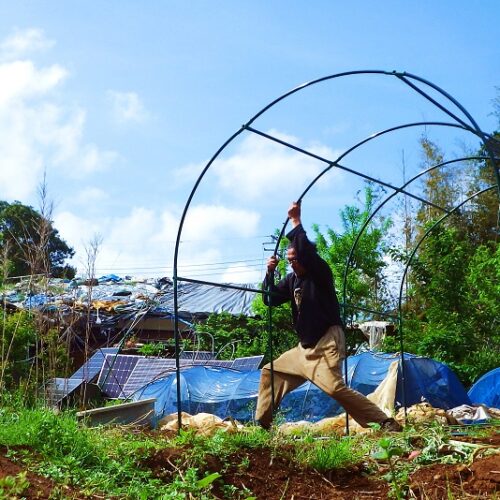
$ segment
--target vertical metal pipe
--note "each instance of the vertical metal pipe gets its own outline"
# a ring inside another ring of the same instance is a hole
[[[270,366],[271,388],[271,403],[272,415],[274,415],[275,409],[275,397],[274,374],[274,358],[273,347],[272,324],[272,307],[273,306],[269,305],[268,310],[268,347],[270,358]],[[269,293],[269,299],[271,299],[270,293],[271,289],[269,285],[267,292]]]
[[[430,227],[427,230],[414,247],[409,257],[403,272],[402,279],[401,277],[398,305],[399,318],[400,336],[401,360],[403,397],[403,401],[405,416],[406,418],[406,402],[405,379],[404,349],[403,338],[402,306],[402,302],[404,283],[410,266],[418,250],[429,234],[446,219],[450,216],[455,213],[464,205],[474,198],[490,190],[495,189],[496,186],[489,186],[489,187],[479,191],[470,196],[440,218]]]
[[[182,424],[181,412],[182,413],[180,394],[180,370],[179,353],[180,340],[178,310],[178,258],[182,231],[189,207],[201,181],[208,170],[214,161],[219,155],[244,129],[242,128],[236,132],[220,147],[207,164],[202,171],[194,185],[186,203],[180,221],[176,239],[174,252],[173,273],[174,297],[174,331],[175,347],[177,395],[178,417],[178,429],[181,430]]]

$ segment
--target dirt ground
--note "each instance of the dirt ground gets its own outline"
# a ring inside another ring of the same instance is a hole
[[[73,488],[65,485],[60,485],[49,479],[31,472],[27,472],[26,478],[29,483],[29,487],[18,496],[10,496],[4,497],[0,491],[0,499],[9,498],[9,500],[18,498],[35,499],[61,498],[77,500],[103,498],[95,496],[85,496]],[[7,447],[0,446],[0,479],[10,476],[15,477],[27,469],[20,464],[16,463],[7,457],[9,451]]]
[[[232,456],[227,467],[216,456],[208,456],[205,471],[220,472],[222,478],[214,483],[213,493],[219,498],[229,498],[222,485],[232,485],[240,491],[250,491],[259,499],[271,500],[290,499],[367,499],[375,500],[388,498],[390,486],[364,464],[346,469],[334,470],[322,474],[301,467],[287,459],[286,453],[281,456],[272,456],[269,449],[242,449]],[[477,457],[471,465],[449,465],[437,464],[420,467],[409,479],[411,491],[409,498],[428,499],[498,498],[500,494],[500,454],[483,457]],[[19,498],[40,499],[52,497],[73,499],[104,498],[99,496],[89,497],[68,486],[62,486],[44,477],[28,472],[27,477],[30,485]],[[156,452],[140,465],[149,467],[156,476],[168,483],[178,471],[177,466],[182,463],[184,449],[167,448]],[[25,469],[7,457],[8,449],[0,446],[0,478],[17,475]],[[495,446],[500,444],[500,433],[485,439],[456,438]]]
[[[389,498],[389,485],[365,465],[360,465],[347,469],[334,470],[321,474],[315,471],[302,468],[290,461],[284,456],[273,457],[268,449],[241,450],[230,458],[231,466],[224,468],[218,457],[207,457],[206,471],[222,473],[221,481],[227,485],[233,485],[241,491],[248,489],[259,499],[271,500],[292,499],[343,499],[376,500]],[[424,466],[411,476],[409,482],[412,492],[408,497],[437,500],[453,498],[457,499],[470,498],[496,498],[496,494],[500,495],[500,454],[483,458],[477,458],[470,467],[463,465],[437,465]],[[156,476],[167,481],[177,472],[176,464],[182,464],[183,449],[165,449],[159,451],[149,458],[145,464],[154,471]],[[483,440],[477,439],[472,441],[493,445],[500,445],[500,434]],[[213,492],[217,497],[224,498],[224,490],[215,482]]]

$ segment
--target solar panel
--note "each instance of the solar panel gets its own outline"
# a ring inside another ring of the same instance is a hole
[[[117,354],[119,349],[117,348],[100,348],[69,378],[74,379],[82,379],[87,382],[90,382],[98,375],[102,368],[106,354]]]
[[[209,360],[214,359],[214,353],[213,353],[209,351],[184,351],[180,354],[179,358],[182,359],[204,360]]]
[[[123,389],[123,396],[128,397],[151,382],[176,370],[176,366],[175,359],[171,358],[147,358],[141,357],[127,381]],[[188,368],[194,366],[213,366],[230,368],[232,361],[207,359],[179,359],[179,364],[181,368]]]
[[[215,359],[211,360],[207,360],[202,364],[205,366],[213,367],[226,368],[231,368],[233,363],[233,360],[226,360]]]
[[[123,389],[123,393],[125,397],[128,397],[141,388],[164,374],[170,373],[176,369],[175,359],[167,358],[144,358],[140,357],[133,371],[127,381]]]
[[[99,375],[98,384],[101,389],[107,396],[117,398],[124,397],[123,389],[127,381],[137,364],[140,357],[132,355],[118,355],[106,354],[106,355],[103,367]]]
[[[264,357],[262,354],[258,356],[253,356],[240,358],[236,358],[233,362],[231,368],[237,370],[242,371],[246,371],[257,370],[262,361]]]
[[[106,354],[104,364],[99,376],[98,384],[107,396],[118,398],[126,398],[153,381],[176,370],[176,362],[174,358],[161,358],[116,354]],[[241,371],[248,371],[257,369],[264,356],[256,356],[240,358],[233,360],[223,360],[213,359],[212,352],[189,351],[185,354],[193,354],[196,358],[186,357],[178,360],[180,367],[185,369],[194,366],[202,366],[233,369]],[[204,352],[200,358],[196,357]]]
[[[61,402],[64,398],[70,394],[80,386],[85,381],[80,378],[55,378],[50,380],[46,388],[47,390],[48,401],[51,406],[56,405]]]

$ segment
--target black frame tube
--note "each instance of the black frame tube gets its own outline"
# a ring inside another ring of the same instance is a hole
[[[339,164],[340,160],[357,148],[369,141],[386,133],[409,127],[432,125],[460,128],[476,135],[481,139],[492,165],[497,183],[497,190],[500,198],[500,174],[494,153],[487,141],[491,136],[481,130],[470,114],[456,99],[436,85],[427,80],[407,72],[376,70],[356,70],[329,75],[300,85],[276,98],[260,110],[244,125],[224,142],[205,166],[194,185],[189,195],[180,219],[175,245],[173,269],[174,301],[174,327],[177,393],[178,427],[182,428],[181,413],[180,365],[179,360],[180,351],[179,338],[178,281],[208,284],[216,286],[248,290],[257,293],[270,293],[267,291],[178,277],[178,258],[182,232],[186,216],[195,194],[206,173],[215,160],[229,144],[245,130],[259,135],[328,164],[326,168],[309,184],[297,201],[301,200],[324,174],[334,167],[344,170],[364,179],[389,188],[395,191],[378,206],[359,232],[350,253],[343,279],[343,318],[345,323],[347,307],[356,308],[358,307],[346,304],[345,299],[347,294],[346,285],[348,268],[359,239],[373,217],[392,197],[400,193],[415,198],[444,212],[436,225],[456,211],[464,202],[451,210],[436,206],[428,200],[418,197],[404,190],[406,186],[428,171],[455,161],[464,161],[479,158],[473,157],[454,160],[437,165],[419,174],[399,188]],[[333,162],[253,128],[251,124],[267,111],[286,98],[308,87],[337,78],[357,75],[378,75],[395,77],[408,86],[458,123],[434,122],[416,122],[396,126],[377,133],[354,145]],[[428,94],[412,81],[417,82],[431,88],[455,106],[465,116],[465,120]],[[400,326],[401,359],[403,375],[403,398],[405,398],[404,375],[404,353],[401,304],[403,283],[408,269],[409,262],[402,277],[398,309],[398,318]],[[270,310],[269,317],[269,344],[271,355],[271,389],[274,394],[274,385],[272,351],[272,314]],[[276,254],[288,222],[288,218],[284,223],[276,245]],[[345,364],[345,376],[347,382],[347,358]],[[495,188],[492,186],[474,195]],[[348,433],[348,419],[346,415],[346,425]],[[413,256],[420,245],[414,248]],[[272,398],[274,407],[274,395]]]

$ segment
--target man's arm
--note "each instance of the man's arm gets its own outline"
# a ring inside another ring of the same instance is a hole
[[[331,270],[324,260],[318,254],[315,246],[307,237],[307,235],[302,225],[301,216],[301,203],[293,202],[288,211],[288,216],[292,224],[293,228],[287,235],[296,251],[298,260],[302,264],[313,279],[319,284],[323,284],[327,285],[331,279]]]
[[[272,292],[272,295],[264,294],[263,297],[264,304],[268,306],[278,306],[290,300],[289,288],[286,281],[286,278],[282,280],[276,285],[274,281],[274,273],[278,263],[278,258],[274,255],[268,259],[267,268],[267,272],[263,284],[263,289]]]

